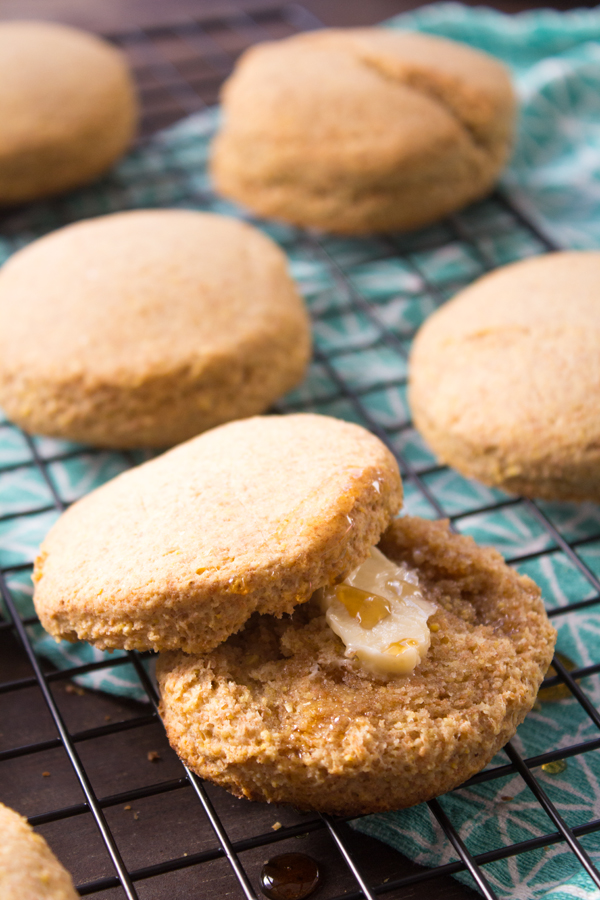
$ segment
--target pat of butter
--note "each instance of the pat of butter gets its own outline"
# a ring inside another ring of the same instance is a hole
[[[372,548],[368,559],[350,574],[343,583],[322,589],[322,604],[328,624],[346,646],[348,656],[355,656],[370,670],[381,674],[402,675],[410,673],[426,654],[430,644],[430,632],[426,620],[436,611],[434,604],[424,599],[415,574],[389,560],[377,548]]]

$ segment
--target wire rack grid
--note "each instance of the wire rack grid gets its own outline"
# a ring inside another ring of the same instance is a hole
[[[528,840],[509,841],[483,853],[466,845],[443,799],[429,802],[429,811],[454,850],[454,860],[432,869],[416,869],[398,855],[390,877],[373,871],[343,820],[287,812],[283,826],[275,830],[250,811],[259,805],[224,801],[222,795],[174,760],[170,777],[111,793],[101,792],[86,764],[85,746],[100,741],[111,764],[118,766],[119,738],[157,724],[156,693],[139,654],[130,653],[55,670],[38,654],[33,637],[37,619],[20,614],[10,579],[30,571],[32,560],[17,561],[1,552],[0,586],[6,613],[0,632],[17,635],[31,674],[0,682],[0,698],[38,688],[54,725],[54,736],[0,749],[2,766],[59,750],[65,754],[81,795],[77,800],[29,816],[35,827],[64,821],[76,829],[91,818],[109,864],[107,874],[79,882],[81,896],[142,898],[175,896],[159,877],[193,868],[201,879],[211,863],[227,862],[227,895],[257,899],[255,854],[285,846],[294,837],[318,833],[328,864],[345,870],[332,893],[326,881],[319,897],[365,898],[423,896],[430,882],[439,876],[468,872],[485,898],[497,897],[486,874],[486,864],[563,843],[599,888],[600,875],[582,839],[600,829],[598,817],[569,826],[539,775],[541,766],[600,750],[600,717],[587,687],[600,670],[600,662],[570,669],[558,657],[545,687],[562,686],[593,726],[595,736],[578,741],[559,734],[552,748],[529,758],[510,743],[505,749],[506,761],[473,777],[467,786],[519,775],[548,816],[548,829]],[[548,611],[554,619],[587,612],[600,602],[600,579],[584,551],[600,541],[600,525],[578,538],[572,535],[554,506],[471,486],[470,499],[450,502],[438,485],[452,473],[436,464],[410,423],[405,399],[406,365],[411,338],[425,316],[473,278],[513,258],[559,249],[499,193],[483,203],[418,234],[347,241],[248,219],[278,236],[303,282],[314,323],[315,355],[307,383],[280,403],[275,411],[320,410],[360,422],[380,437],[396,453],[405,482],[408,510],[451,519],[453,529],[468,532],[474,517],[517,510],[537,526],[538,544],[522,548],[517,522],[506,557],[516,567],[561,556],[580,577],[580,593]],[[216,18],[181,22],[161,29],[130,31],[110,36],[130,55],[144,104],[146,133],[213,102],[217,85],[230,70],[239,51],[257,40],[281,36],[320,25],[310,13],[295,5],[237,9]],[[191,796],[202,819],[200,847],[188,853],[173,847],[163,860],[135,866],[123,850],[122,827],[115,827],[114,809],[169,795],[189,814]],[[56,696],[56,686],[90,672],[113,671],[132,664],[151,707],[138,706],[117,721],[77,730],[70,729]],[[48,502],[0,511],[2,534],[25,520],[62,512],[71,498],[63,496],[56,480],[56,465],[72,459],[83,464],[103,454],[92,448],[55,447],[20,433],[25,452],[19,460],[0,465],[0,478],[22,470],[35,470],[47,488]],[[191,187],[188,174],[174,167],[168,172],[172,189],[164,205],[180,190],[195,208],[218,209],[222,206],[203,182]],[[23,242],[18,216],[9,215],[2,230],[13,249]],[[400,277],[398,290],[377,295],[377,277],[392,270]],[[60,200],[51,206],[54,224],[76,217]],[[138,461],[132,454],[118,454],[123,468]],[[9,421],[2,421],[0,435],[19,432]],[[434,276],[429,264],[434,257],[444,263]],[[392,397],[394,415],[378,401]]]

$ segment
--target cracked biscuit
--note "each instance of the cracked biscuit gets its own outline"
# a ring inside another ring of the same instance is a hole
[[[0,831],[2,838],[0,845],[0,895],[3,900],[78,900],[79,896],[73,885],[70,875],[58,861],[41,835],[35,833],[25,819],[13,810],[0,803]]]
[[[358,234],[371,231],[407,230],[428,224],[489,192],[510,152],[514,123],[515,101],[507,69],[491,56],[452,41],[427,35],[380,29],[322,30],[252,47],[245,53],[223,90],[224,124],[213,145],[211,168],[217,190],[261,214],[338,233]]]
[[[359,426],[316,414],[254,417],[214,429],[107,483],[71,506],[53,526],[42,545],[34,570],[34,605],[44,627],[53,636],[70,640],[84,639],[101,648],[208,651],[241,628],[254,611],[279,615],[308,600],[315,589],[334,582],[363,561],[401,505],[402,489],[396,460],[378,439]]]
[[[138,115],[133,83],[123,54],[107,42],[77,29],[48,22],[22,21],[0,22],[0,205],[15,205],[70,190],[97,177],[125,152],[133,137]]]
[[[279,620],[266,616],[253,616],[242,631],[205,656],[161,653],[157,666],[162,716],[171,745],[192,770],[239,796],[343,815],[355,815],[407,807],[446,792],[481,770],[510,738],[531,707],[551,659],[556,635],[545,614],[537,585],[508,567],[496,551],[477,547],[471,538],[451,534],[446,523],[407,517],[396,520],[383,535],[378,547],[390,558],[416,572],[425,597],[437,606],[430,619],[431,645],[426,656],[410,675],[387,679],[374,675],[356,659],[348,659],[342,642],[327,625],[319,604],[313,601],[294,610],[292,616]]]
[[[224,422],[260,413],[302,379],[311,349],[308,314],[288,272],[286,258],[274,242],[254,228],[233,218],[186,210],[145,210],[124,212],[76,223],[47,235],[15,254],[0,271],[0,400],[8,416],[26,430],[107,447],[167,447]]]
[[[600,252],[588,251],[549,254],[509,265],[481,278],[432,315],[422,327],[415,340],[410,359],[409,398],[415,424],[441,461],[487,484],[530,497],[577,501],[600,501],[600,304]]]

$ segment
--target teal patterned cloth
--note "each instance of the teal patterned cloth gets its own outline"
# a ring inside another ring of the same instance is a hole
[[[279,404],[279,410],[313,410],[366,424],[365,414],[419,472],[427,470],[436,462],[409,422],[405,393],[406,360],[398,348],[408,350],[414,330],[442,301],[483,273],[485,259],[499,265],[544,251],[542,243],[495,197],[461,212],[454,226],[444,223],[407,237],[309,240],[295,229],[278,223],[258,223],[287,252],[292,272],[313,314],[316,355],[305,382]],[[484,9],[468,9],[456,4],[434,4],[394,19],[390,25],[450,36],[497,54],[513,67],[522,103],[519,139],[503,184],[515,201],[564,247],[600,247],[600,45],[600,11],[580,11],[564,14],[542,11],[509,17]],[[53,203],[33,205],[8,217],[0,238],[0,261],[31,240],[68,222],[126,208],[180,206],[245,216],[244,211],[212,196],[204,164],[219,112],[213,109],[194,116],[147,141],[102,181]],[[540,583],[549,610],[594,596],[593,585],[559,548],[526,504],[519,501],[489,513],[484,509],[508,497],[449,471],[434,470],[423,476],[429,490],[461,531],[498,548],[508,558],[529,556],[516,566]],[[31,446],[19,430],[0,418],[0,564],[23,616],[32,615],[30,570],[26,567],[56,516],[51,489],[32,459]],[[473,854],[555,830],[518,775],[448,794],[440,801]],[[484,867],[497,895],[507,898],[600,898],[599,894],[562,842]],[[44,438],[32,439],[57,493],[66,503],[75,500],[131,465],[131,456]],[[355,826],[389,843],[423,865],[437,865],[457,858],[425,805],[399,813],[363,818]],[[564,699],[537,707],[519,731],[514,745],[527,756],[597,738],[597,729],[575,699]],[[535,772],[570,826],[600,818],[600,758],[597,751],[570,757],[563,772]],[[581,559],[600,576],[600,508],[591,504],[542,503],[540,507],[567,540],[577,541]],[[578,666],[592,665],[600,658],[600,616],[593,608],[556,617],[558,648]],[[114,653],[115,665],[76,677],[85,686],[141,699],[145,696],[125,654]],[[59,668],[103,661],[107,656],[85,644],[56,643],[32,624],[36,650]],[[409,479],[405,480],[407,512],[433,518],[437,513]],[[596,675],[582,679],[581,685],[596,707],[600,701],[600,683]],[[594,859],[600,861],[600,840],[592,834],[581,840]],[[339,392],[339,379],[360,397],[360,406]],[[352,300],[358,296],[370,306],[368,311]],[[383,326],[395,340],[381,339]],[[507,763],[502,752],[492,765]]]

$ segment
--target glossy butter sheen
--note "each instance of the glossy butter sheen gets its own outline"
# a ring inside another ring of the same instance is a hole
[[[345,643],[347,655],[357,657],[366,668],[377,673],[391,675],[406,675],[413,671],[430,648],[430,633],[426,620],[435,612],[435,605],[423,598],[416,575],[404,567],[396,565],[374,547],[366,561],[349,575],[342,584],[322,589],[322,603],[328,625]]]

